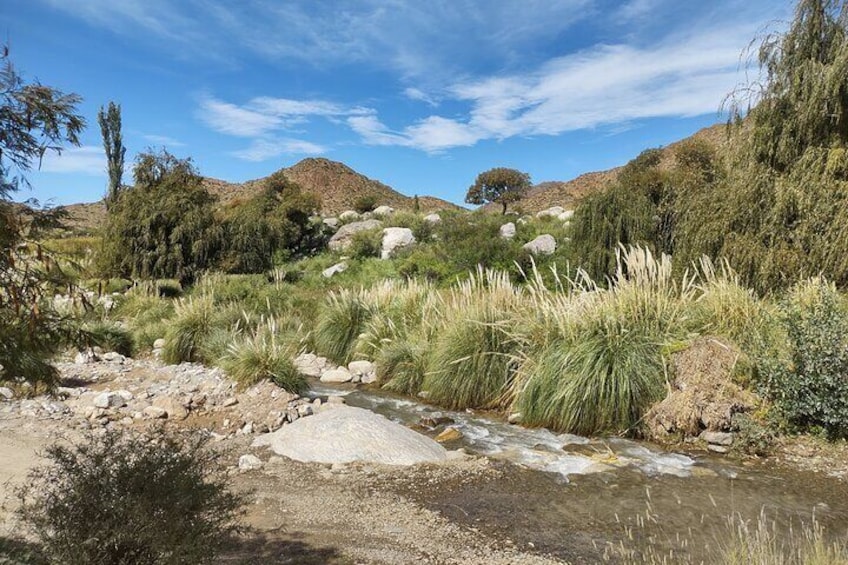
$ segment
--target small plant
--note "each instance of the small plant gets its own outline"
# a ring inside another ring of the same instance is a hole
[[[75,446],[53,445],[46,450],[47,464],[31,472],[27,482],[19,491],[20,502],[19,515],[42,545],[43,551],[50,562],[71,565],[102,563],[133,565],[195,563],[210,563],[230,536],[239,530],[236,520],[245,499],[228,491],[225,476],[218,464],[218,456],[206,447],[207,437],[199,435],[176,435],[159,430],[146,435],[111,431],[100,437],[91,436]]]
[[[277,334],[277,324],[272,320],[249,335],[242,337],[230,344],[221,360],[222,368],[243,387],[252,385],[265,379],[269,379],[286,391],[297,394],[303,393],[309,388],[305,377],[299,373],[293,362],[296,350],[293,346],[285,342],[283,337]]]
[[[83,335],[83,340],[90,346],[99,346],[105,351],[113,351],[125,356],[132,356],[134,351],[134,341],[131,332],[125,328],[113,322],[103,321],[93,322],[82,327]]]
[[[377,206],[378,199],[376,195],[370,194],[357,198],[354,204],[354,210],[361,214],[373,211]]]

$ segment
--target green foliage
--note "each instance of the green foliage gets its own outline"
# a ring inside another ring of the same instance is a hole
[[[180,160],[164,150],[160,153],[143,153],[138,156],[134,170],[135,186],[121,191],[119,197],[111,206],[104,237],[103,262],[105,270],[133,278],[151,279],[176,278],[182,283],[191,282],[203,270],[214,264],[222,245],[222,228],[215,219],[213,208],[214,198],[202,187],[202,180],[190,159]]]
[[[819,278],[797,284],[791,291],[783,306],[783,317],[789,338],[791,364],[775,362],[766,363],[764,389],[789,424],[801,430],[821,430],[830,437],[848,437],[848,348],[848,306],[832,284]]]
[[[330,293],[327,299],[325,307],[318,321],[314,337],[318,353],[324,355],[333,362],[346,365],[351,359],[355,343],[373,314],[372,308],[367,304],[360,293],[346,290]]]
[[[163,360],[170,364],[177,364],[183,362],[204,361],[203,343],[215,327],[221,327],[222,314],[211,296],[199,296],[179,300],[175,307],[175,316],[170,322],[165,336],[166,344],[163,350]]]
[[[229,211],[225,221],[226,247],[222,264],[226,271],[234,273],[256,273],[265,272],[273,266],[276,257],[289,258],[308,255],[323,244],[324,235],[321,222],[312,222],[311,218],[320,208],[320,203],[314,195],[303,192],[299,185],[290,182],[281,171],[269,177],[262,192],[245,203],[236,206]]]
[[[226,477],[214,451],[208,449],[206,436],[196,435],[182,437],[156,430],[147,436],[109,431],[103,436],[92,436],[73,446],[57,444],[47,448],[47,464],[31,472],[27,483],[20,492],[21,504],[19,515],[39,541],[50,562],[71,565],[85,565],[95,563],[145,564],[211,563],[230,535],[239,531],[235,523],[245,499],[227,490]]]
[[[116,199],[121,189],[126,149],[123,145],[121,127],[121,107],[113,102],[110,102],[106,111],[101,107],[98,113],[98,122],[100,126],[107,163],[108,179],[107,193],[104,200],[108,208]]]
[[[426,376],[428,358],[430,354],[429,348],[421,344],[404,340],[393,342],[381,349],[376,359],[376,366],[378,381],[384,389],[397,393],[413,396],[420,391]]]
[[[297,370],[293,362],[297,349],[278,333],[277,323],[272,320],[247,335],[241,336],[229,345],[221,361],[222,368],[243,387],[252,385],[267,378],[290,393],[302,394],[308,389],[308,382]]]
[[[488,202],[497,203],[502,206],[502,214],[506,213],[508,204],[518,202],[531,186],[530,175],[513,169],[500,167],[488,170],[479,174],[474,183],[468,190],[465,200],[467,203],[480,205]]]
[[[367,194],[360,197],[355,200],[354,205],[354,210],[361,214],[373,211],[377,207],[378,199],[376,195],[371,194]]]
[[[0,59],[0,179],[0,367],[0,379],[22,379],[30,383],[52,385],[57,373],[48,361],[49,357],[70,340],[74,331],[73,321],[61,316],[52,308],[49,299],[57,288],[67,289],[71,283],[59,263],[38,241],[47,229],[57,226],[62,217],[61,212],[40,210],[34,201],[27,214],[8,200],[21,186],[29,186],[25,175],[49,152],[60,152],[63,144],[79,145],[79,135],[86,124],[76,110],[81,98],[75,94],[66,94],[40,83],[26,84],[10,62],[6,46]]]
[[[382,228],[374,228],[376,229],[365,230],[357,232],[353,235],[349,248],[347,250],[351,257],[362,259],[373,257],[378,257],[381,255],[383,234]]]
[[[131,357],[134,353],[135,348],[132,333],[127,329],[116,323],[102,320],[92,323],[84,324],[82,328],[83,336],[83,340],[90,346],[98,346],[107,352],[113,351],[125,356]]]

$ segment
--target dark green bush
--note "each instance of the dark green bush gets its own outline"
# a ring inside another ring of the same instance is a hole
[[[357,198],[354,204],[354,210],[361,214],[372,211],[377,207],[378,200],[377,196],[372,194],[368,194]]]
[[[848,437],[848,307],[833,285],[818,278],[795,286],[783,306],[784,322],[789,336],[791,364],[778,363],[771,360],[764,361],[765,388],[767,394],[790,426],[801,431],[821,431],[831,438]]]
[[[107,352],[113,351],[125,356],[132,356],[135,348],[132,334],[129,330],[113,322],[103,321],[98,321],[83,326],[83,340],[90,346],[98,346]]]
[[[352,238],[348,253],[355,258],[362,259],[372,257],[379,257],[381,253],[383,233],[381,228],[378,228],[370,230],[366,230],[355,233]]]
[[[236,522],[244,499],[228,491],[225,476],[215,453],[207,448],[205,435],[180,436],[158,431],[146,435],[110,431],[100,437],[91,436],[75,446],[53,445],[46,450],[48,464],[31,472],[27,482],[19,491],[20,502],[19,515],[41,544],[49,562],[68,565],[111,564],[133,565],[210,563],[231,534],[239,530]]]

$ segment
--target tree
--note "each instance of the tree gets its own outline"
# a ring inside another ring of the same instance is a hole
[[[114,203],[121,188],[121,184],[124,167],[125,148],[122,141],[121,122],[121,107],[110,101],[106,112],[102,106],[98,113],[98,120],[101,130],[104,148],[107,160],[107,166],[109,179],[105,201],[107,209]]]
[[[222,241],[222,230],[214,215],[215,198],[202,187],[202,179],[190,159],[179,159],[163,149],[160,153],[147,152],[139,155],[134,168],[134,186],[121,191],[109,212],[102,258],[106,270],[126,276],[145,279],[176,278],[183,283],[190,283],[203,270],[211,267],[220,252]]]
[[[62,215],[56,211],[39,209],[33,201],[28,208],[10,202],[11,195],[22,187],[30,186],[25,175],[49,152],[60,153],[64,144],[79,145],[79,135],[85,126],[85,121],[76,111],[81,99],[77,94],[67,94],[39,83],[26,84],[10,62],[8,48],[3,48],[0,72],[0,381],[8,379],[24,379],[31,383],[52,385],[57,371],[48,361],[49,356],[60,347],[72,330],[68,322],[51,307],[47,298],[55,286],[66,281],[38,240],[42,231],[55,226]]]
[[[489,202],[498,203],[502,205],[502,214],[506,213],[508,204],[519,201],[524,195],[531,185],[529,174],[508,168],[493,168],[478,175],[474,184],[469,188],[465,199],[467,203],[479,205]]]
[[[292,182],[280,171],[266,179],[264,190],[250,200],[233,208],[225,221],[226,247],[222,267],[229,272],[244,273],[264,272],[272,266],[275,255],[285,258],[308,255],[319,242],[323,224],[314,222],[310,219],[320,208],[320,202],[314,195],[303,192],[300,186]]]

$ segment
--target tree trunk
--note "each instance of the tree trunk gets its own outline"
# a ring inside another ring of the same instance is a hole
[[[507,211],[507,204],[506,202],[502,202],[502,215],[505,215]]]

